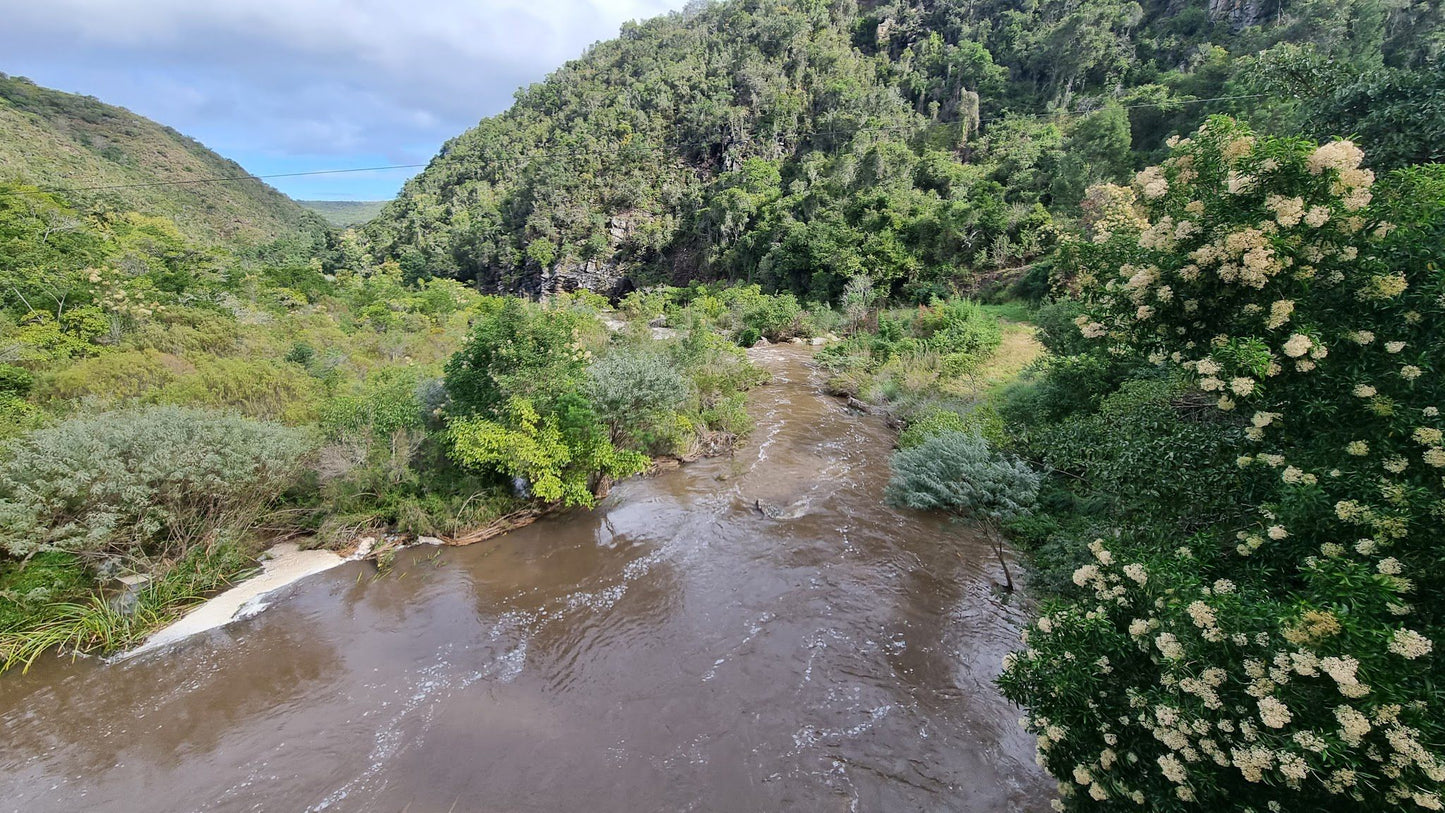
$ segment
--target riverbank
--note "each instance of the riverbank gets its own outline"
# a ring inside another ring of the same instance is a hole
[[[95,648],[103,652],[160,646],[146,640],[158,629],[202,629],[231,620],[240,606],[232,604],[235,596],[253,598],[258,590],[245,576],[255,572],[254,559],[245,556],[216,559],[202,556],[195,569],[208,575],[186,591],[146,592],[145,613],[128,612],[112,592],[94,594],[62,613],[48,635],[31,634],[38,626],[18,624],[8,633],[0,633],[0,662],[28,666],[39,653],[57,644],[77,652]],[[347,541],[338,540],[332,530],[328,546],[346,557],[357,556],[375,559],[384,567],[402,546],[415,539],[429,539],[448,544],[473,544],[528,525],[557,507],[512,500],[487,499],[490,517],[478,525],[453,531],[427,533],[362,524]],[[1004,322],[998,346],[981,356],[964,376],[937,375],[927,381],[934,404],[943,397],[963,403],[1021,366],[1032,351],[1028,327]],[[675,453],[654,457],[649,471],[663,470],[700,457],[727,452],[741,430],[746,433],[747,419],[733,393],[756,382],[756,378],[729,373],[721,390],[714,390],[713,402],[730,404],[718,430],[699,423],[690,431],[692,437]],[[695,339],[679,335],[675,328],[657,326],[658,319],[643,312],[630,314],[631,320],[605,319],[606,331],[622,342],[666,345]],[[812,339],[790,336],[779,326],[772,334],[782,346],[834,350],[839,346],[832,335]],[[672,324],[686,324],[694,306],[671,312]],[[593,483],[597,496],[604,495],[612,480],[604,475]],[[765,336],[759,336],[751,355],[771,345]],[[717,373],[708,372],[709,387],[718,387]],[[158,638],[162,643],[172,640],[169,633]],[[272,590],[291,583],[281,580]],[[139,577],[143,585],[155,582]]]
[[[0,452],[0,512],[11,520],[0,531],[0,671],[29,664],[49,649],[104,653],[131,647],[196,604],[250,575],[268,539],[295,539],[307,547],[341,550],[368,536],[413,539],[426,536],[473,540],[504,531],[544,505],[589,506],[613,479],[644,471],[653,457],[695,458],[748,431],[742,393],[760,380],[738,345],[746,322],[793,335],[807,326],[748,322],[747,309],[797,302],[752,290],[722,291],[707,310],[672,302],[666,315],[676,327],[648,327],[651,320],[581,291],[542,305],[499,296],[468,300],[468,334],[447,363],[422,369],[378,369],[363,390],[327,401],[315,426],[292,426],[195,408],[152,406],[144,389],[119,411],[78,417],[22,435]],[[509,350],[519,340],[532,350],[518,357]],[[616,313],[623,329],[611,330],[604,319]]]
[[[153,787],[166,788],[158,807],[201,811],[248,807],[309,810],[539,808],[626,811],[641,809],[939,809],[1031,811],[1046,807],[1052,786],[1032,762],[1034,743],[990,685],[1027,615],[1025,596],[1006,601],[993,588],[995,566],[987,542],[935,515],[890,508],[881,499],[895,433],[877,417],[860,415],[821,393],[807,350],[784,344],[750,353],[775,379],[747,396],[757,430],[736,452],[619,483],[594,511],[555,514],[478,546],[403,549],[384,578],[365,578],[370,565],[349,562],[297,584],[267,611],[237,626],[198,636],[155,656],[109,665],[48,663],[0,682],[1,809],[122,811]]]

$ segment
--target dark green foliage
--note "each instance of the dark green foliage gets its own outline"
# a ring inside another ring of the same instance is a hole
[[[1100,402],[1096,411],[1075,415],[1030,434],[1024,451],[1048,470],[1079,478],[1087,484],[1087,499],[1103,502],[1114,517],[1130,517],[1168,515],[1189,517],[1189,524],[1218,522],[1239,513],[1240,496],[1249,480],[1234,462],[1243,436],[1238,422],[1220,414],[1208,400],[1190,395],[1183,383],[1162,379],[1133,379]]]
[[[1066,298],[1062,298],[1046,304],[1036,310],[1032,320],[1038,328],[1037,337],[1047,350],[1059,356],[1068,356],[1077,355],[1092,349],[1092,343],[1083,337],[1078,326],[1074,321],[1083,311],[1081,305],[1076,301]]]
[[[430,271],[502,290],[541,290],[594,279],[583,268],[614,267],[636,282],[729,278],[814,300],[837,301],[849,279],[866,274],[887,294],[918,302],[971,290],[1048,253],[1055,216],[1073,217],[1089,183],[1124,180],[1173,134],[1188,134],[1213,112],[1238,112],[1276,131],[1378,135],[1381,166],[1439,156],[1441,14],[1438,3],[1310,2],[1285,4],[962,0],[897,0],[867,4],[733,0],[634,24],[519,94],[514,107],[452,140],[365,231],[378,257],[418,257]],[[1311,63],[1274,71],[1286,80],[1313,79],[1309,87],[1272,80],[1264,66],[1281,45],[1306,44],[1326,71]]]
[[[73,554],[61,551],[45,551],[36,554],[26,561],[0,561],[0,631],[17,628],[41,610],[46,603],[71,600],[92,586],[93,580],[78,557]]]
[[[23,397],[29,394],[34,381],[33,375],[27,369],[8,364],[0,364],[0,394]]]
[[[451,398],[450,412],[457,415],[483,415],[497,413],[513,395],[535,398],[545,405],[565,391],[579,384],[587,365],[587,352],[578,343],[575,335],[576,317],[565,311],[543,311],[515,298],[491,302],[476,320],[466,345],[446,364],[446,385]]]

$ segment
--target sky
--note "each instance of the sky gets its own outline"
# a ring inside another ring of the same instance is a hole
[[[539,80],[593,43],[616,36],[621,23],[681,8],[682,0],[145,0],[0,0],[0,72],[27,77],[43,86],[92,96],[178,129],[258,175],[332,169],[426,163],[446,140],[510,106],[515,90]],[[380,172],[269,179],[270,184],[297,199],[388,200],[418,168]]]

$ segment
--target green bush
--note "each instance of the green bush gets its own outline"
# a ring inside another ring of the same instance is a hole
[[[23,397],[29,394],[34,380],[30,372],[23,368],[8,364],[0,363],[0,395],[6,394]]]
[[[739,344],[749,346],[762,336],[772,341],[783,341],[808,332],[804,324],[805,314],[793,293],[765,294],[758,285],[728,287],[720,292],[719,298],[731,311]]]
[[[93,586],[93,581],[82,561],[75,554],[59,551],[46,551],[34,554],[25,562],[0,560],[0,632],[16,629],[43,613],[47,604],[75,599]]]
[[[31,403],[11,393],[0,393],[0,442],[38,427],[44,421],[41,412]]]
[[[74,402],[87,398],[113,403],[151,396],[194,368],[182,359],[153,350],[113,352],[100,357],[81,360],[61,370],[42,377],[36,388],[37,401]]]
[[[363,435],[384,438],[399,430],[422,428],[426,420],[418,391],[421,386],[415,371],[408,369],[384,368],[357,386],[355,392],[335,397],[320,408],[320,425],[329,438],[341,438],[345,436]]]
[[[304,433],[280,426],[188,408],[158,407],[73,418],[9,442],[0,468],[0,551],[19,559],[44,550],[118,554],[173,555],[221,529],[248,529],[305,466],[313,444]]]
[[[659,353],[620,346],[590,366],[584,391],[600,418],[609,428],[614,442],[635,438],[638,431],[658,422],[686,405],[692,398],[690,383]]]
[[[512,297],[489,304],[477,319],[464,347],[447,362],[445,380],[451,399],[450,411],[459,416],[494,415],[507,410],[511,398],[525,398],[544,411],[562,393],[576,389],[581,383],[592,352],[581,343],[582,316],[575,310],[546,309]]]
[[[752,420],[746,408],[746,396],[740,392],[717,401],[702,412],[702,419],[709,428],[742,437],[750,433],[753,427]]]
[[[979,434],[966,431],[941,431],[926,438],[918,445],[895,452],[891,461],[892,475],[885,490],[885,499],[891,504],[926,510],[937,509],[970,519],[983,526],[992,544],[1009,590],[1013,590],[1013,582],[1003,550],[1000,525],[1031,514],[1039,488],[1040,476],[1022,462],[999,453]]]
[[[322,386],[316,379],[294,365],[276,363],[275,359],[222,357],[202,355],[192,361],[193,368],[162,388],[149,399],[163,403],[234,410],[250,417],[296,424],[312,422],[322,396]]]
[[[1069,240],[1062,255],[1085,307],[1074,323],[1082,336],[1136,379],[1053,427],[1045,409],[1028,419],[1029,441],[1090,486],[1118,493],[1087,506],[1099,526],[1067,592],[1044,607],[999,680],[1006,697],[1027,706],[1043,763],[1061,780],[1062,807],[1076,810],[1149,809],[1358,810],[1441,809],[1445,770],[1439,641],[1445,632],[1445,581],[1438,535],[1445,508],[1444,380],[1437,369],[1445,344],[1445,166],[1400,171],[1378,185],[1355,145],[1259,137],[1231,120],[1217,117],[1135,178],[1136,194],[1115,188],[1090,197],[1119,203],[1096,217],[1092,238]],[[1067,514],[1054,527],[1031,530],[1048,540],[1070,530]]]
[[[646,470],[649,460],[637,452],[617,450],[608,439],[595,414],[581,397],[571,394],[560,399],[558,412],[543,416],[525,399],[514,398],[499,419],[461,418],[451,422],[448,431],[452,457],[464,467],[524,478],[532,495],[545,502],[573,506],[591,507],[595,502],[594,491],[600,477],[620,478]]]
[[[991,444],[1002,444],[1005,439],[1002,421],[994,407],[987,401],[960,407],[963,412],[937,407],[928,409],[908,422],[898,441],[899,447],[903,449],[914,448],[936,435],[948,432],[961,432],[978,434]]]
[[[935,300],[927,308],[921,309],[913,325],[913,334],[926,342],[930,348],[945,354],[961,353],[980,358],[986,357],[997,349],[1002,340],[1002,333],[997,320],[980,306],[967,299]]]
[[[1038,328],[1037,337],[1042,345],[1052,353],[1061,356],[1075,355],[1093,350],[1093,342],[1083,337],[1074,320],[1083,313],[1082,303],[1071,299],[1060,299],[1042,306],[1035,311],[1033,321]]]

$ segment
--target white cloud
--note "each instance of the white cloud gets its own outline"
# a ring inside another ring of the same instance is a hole
[[[407,162],[425,161],[446,138],[507,107],[517,86],[538,80],[595,41],[613,36],[622,22],[653,16],[681,6],[684,0],[406,0],[137,0],[121,3],[110,0],[0,1],[0,70],[129,108],[192,135],[260,172],[257,160],[353,155]]]

